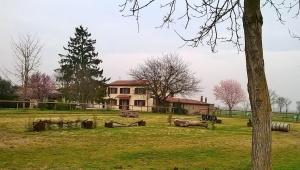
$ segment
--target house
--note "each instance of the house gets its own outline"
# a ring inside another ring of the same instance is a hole
[[[120,80],[112,82],[108,85],[106,101],[106,108],[115,109],[121,109],[141,111],[152,111],[153,107],[158,107],[154,105],[154,100],[150,91],[145,88],[147,81],[145,80]],[[173,97],[168,98],[167,101],[169,104],[169,110],[173,110],[179,107],[187,111],[187,114],[205,114],[209,113],[213,111],[214,105],[207,103],[207,97],[204,102],[202,95],[200,101],[196,100],[179,98]]]
[[[187,114],[206,114],[210,113],[214,111],[214,104],[207,103],[207,99],[206,97],[204,102],[203,100],[203,96],[201,96],[201,100],[200,101],[191,99],[176,98],[172,97],[167,99],[167,103],[168,101],[170,103],[170,107],[175,108],[181,108],[186,110],[187,112]]]
[[[118,109],[136,110],[141,111],[152,111],[153,102],[153,98],[151,98],[150,92],[145,88],[146,82],[145,80],[119,80],[111,83],[109,85],[107,92],[108,96],[107,97],[107,108]]]

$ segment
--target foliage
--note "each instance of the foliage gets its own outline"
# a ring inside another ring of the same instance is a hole
[[[83,102],[93,101],[97,99],[101,98],[105,95],[106,83],[109,79],[105,78],[103,75],[103,70],[99,66],[102,60],[98,58],[98,52],[95,52],[95,46],[96,40],[90,39],[91,35],[86,28],[80,26],[75,29],[75,37],[73,38],[71,37],[67,47],[63,47],[67,54],[59,54],[60,58],[61,58],[59,62],[60,66],[61,67],[56,70],[58,74],[57,79],[61,84],[61,90],[67,99]]]
[[[186,64],[180,59],[178,55],[171,54],[167,54],[162,57],[149,59],[143,64],[140,65],[136,68],[131,70],[130,74],[134,79],[141,80],[147,80],[147,89],[150,90],[154,97],[157,106],[166,106],[166,101],[168,97],[172,97],[177,94],[186,95],[190,94],[194,92],[198,92],[200,90],[198,86],[200,82],[189,69],[187,64]]]
[[[214,87],[214,94],[217,100],[221,100],[222,102],[228,106],[230,113],[232,109],[232,108],[238,104],[246,99],[245,94],[241,87],[240,83],[234,80],[222,80],[219,84]]]
[[[32,74],[29,79],[29,92],[28,94],[30,99],[37,99],[40,101],[44,101],[49,98],[54,97],[55,86],[55,82],[50,78],[50,76],[44,73],[37,72],[33,74]]]
[[[42,110],[51,110],[55,109],[55,104],[53,103],[38,103],[38,108]]]
[[[47,103],[40,103],[38,104],[38,108],[41,110],[57,110],[61,111],[66,110],[74,110],[76,106],[75,104],[61,103],[49,103],[45,102]]]
[[[10,81],[3,79],[0,76],[0,100],[11,100],[16,98],[17,97],[16,92],[16,87],[12,85],[12,83]]]
[[[3,79],[0,76],[0,100],[12,100],[17,98],[17,92],[16,94],[17,87],[12,85],[12,83],[10,81]],[[0,104],[0,108],[15,108],[16,106],[16,104],[15,103],[7,102],[1,102]]]
[[[175,110],[173,110],[175,114],[187,114],[188,112],[188,110],[183,108],[181,104],[175,104],[173,105],[174,109]]]

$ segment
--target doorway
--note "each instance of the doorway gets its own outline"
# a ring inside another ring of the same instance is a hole
[[[119,99],[119,109],[124,110],[129,110],[129,99]]]

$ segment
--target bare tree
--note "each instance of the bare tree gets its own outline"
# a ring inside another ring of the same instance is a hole
[[[222,80],[219,84],[214,87],[214,95],[215,95],[217,100],[220,100],[229,107],[229,111],[230,116],[232,112],[232,108],[238,104],[243,101],[245,101],[245,94],[241,87],[240,83],[234,80]]]
[[[300,101],[297,101],[296,103],[297,105],[297,109],[299,114],[300,114]]]
[[[140,65],[136,68],[131,70],[130,74],[134,79],[141,80],[147,80],[147,88],[152,92],[157,106],[166,106],[166,99],[177,94],[186,95],[190,94],[194,92],[198,92],[200,90],[199,85],[200,81],[192,74],[188,68],[188,65],[183,62],[177,55],[171,54],[167,54],[160,58],[156,58],[148,59],[145,63]]]
[[[277,104],[279,109],[280,113],[282,113],[282,110],[285,105],[285,100],[287,100],[283,97],[278,97],[276,101]]]
[[[274,110],[274,106],[276,103],[278,96],[275,91],[276,90],[269,89],[270,103],[271,101],[272,110]]]
[[[27,34],[27,35],[19,37],[18,41],[13,41],[13,45],[12,46],[14,54],[16,58],[15,74],[18,78],[21,83],[22,90],[21,97],[22,100],[27,100],[28,98],[28,93],[29,79],[30,75],[33,71],[37,69],[40,64],[40,57],[41,59],[40,53],[42,49],[42,46],[40,42],[37,38]]]
[[[287,114],[288,112],[289,106],[292,102],[290,99],[286,98],[285,97],[284,103],[285,109],[286,107],[285,113],[286,111],[286,116],[287,118]]]
[[[202,1],[190,0],[179,1],[173,0],[162,1],[156,0],[124,0],[124,3],[120,5],[122,11],[130,11],[124,16],[134,16],[138,23],[140,15],[143,10],[156,2],[162,2],[161,8],[166,8],[167,12],[163,19],[162,27],[167,26],[174,21],[176,9],[183,5],[186,10],[180,15],[179,20],[185,19],[185,27],[186,29],[194,18],[199,24],[199,31],[191,38],[185,38],[178,34],[184,41],[194,47],[200,44],[208,44],[214,52],[216,47],[219,42],[232,42],[238,50],[242,50],[242,26],[243,26],[246,62],[248,81],[248,92],[251,105],[253,122],[252,135],[252,163],[253,169],[260,170],[268,170],[272,169],[271,158],[271,112],[272,112],[264,68],[263,50],[262,43],[262,30],[263,18],[261,12],[261,8],[269,6],[274,10],[279,21],[283,24],[282,12],[294,12],[295,17],[299,15],[300,4],[298,0],[280,0],[279,2],[272,0],[246,0],[242,1],[238,0],[200,0]],[[226,33],[220,32],[220,29],[228,32]],[[296,38],[297,36],[292,36]]]

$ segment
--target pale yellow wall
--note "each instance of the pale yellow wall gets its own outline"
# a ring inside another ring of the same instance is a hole
[[[128,95],[132,96],[129,99],[129,108],[130,110],[143,111],[152,111],[153,101],[153,99],[152,98],[148,98],[151,97],[148,95],[147,97],[147,91],[146,94],[135,94],[135,88],[143,88],[140,86],[109,86],[109,88],[117,88],[117,94],[109,94],[108,98],[116,99],[117,101],[117,105],[119,105],[119,98],[116,97],[119,95]],[[134,106],[134,100],[145,100],[145,106],[142,107],[138,106]],[[120,94],[120,88],[130,88],[130,94]],[[111,106],[112,109],[119,109],[119,107],[117,106]],[[148,106],[147,103],[147,99],[148,101]]]

